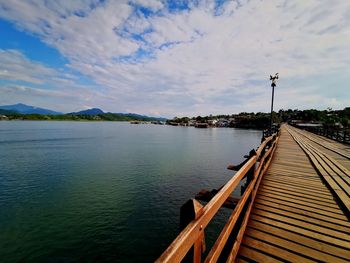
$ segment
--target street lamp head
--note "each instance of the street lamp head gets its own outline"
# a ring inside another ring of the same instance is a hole
[[[276,73],[275,76],[270,75],[270,80],[274,80],[279,78],[279,73]]]
[[[272,134],[273,120],[273,110],[274,94],[274,88],[276,85],[276,81],[279,77],[277,72],[275,75],[275,76],[270,75],[271,84],[272,90],[272,97],[271,106],[270,123],[270,134]]]
[[[275,76],[270,75],[270,79],[272,83],[271,82],[271,87],[273,87],[273,89],[276,85],[276,81],[279,77],[278,73],[276,73]]]

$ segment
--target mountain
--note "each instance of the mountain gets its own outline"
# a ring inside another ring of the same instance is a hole
[[[143,115],[132,113],[119,113],[103,112],[101,109],[97,108],[93,108],[85,110],[84,110],[77,112],[68,113],[67,115],[90,115],[88,116],[98,115],[103,119],[108,118],[106,119],[115,120],[131,120],[152,121],[164,121],[168,120],[164,118],[151,117]]]
[[[31,106],[20,103],[17,104],[0,106],[0,109],[6,110],[13,111],[23,114],[32,114],[51,115],[58,115],[62,114],[62,113],[54,111],[47,109]]]
[[[108,112],[106,113],[102,110],[98,108],[93,108],[76,112],[67,113],[67,114],[57,112],[50,110],[27,105],[20,103],[19,104],[11,105],[0,106],[0,115],[12,116],[12,119],[45,119],[74,120],[79,119],[94,120],[119,121],[131,121],[135,120],[144,121],[166,121],[167,119],[159,117],[151,117],[143,115],[132,113],[114,113]],[[37,114],[41,116],[32,116],[32,114]],[[52,117],[48,117],[49,114]],[[30,116],[23,116],[28,115]]]
[[[104,114],[104,113],[101,109],[97,108],[93,108],[85,110],[84,110],[77,112],[69,113],[69,115],[93,115]]]

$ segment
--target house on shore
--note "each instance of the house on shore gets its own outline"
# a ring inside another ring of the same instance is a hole
[[[5,115],[0,115],[0,120],[9,120],[9,118]]]

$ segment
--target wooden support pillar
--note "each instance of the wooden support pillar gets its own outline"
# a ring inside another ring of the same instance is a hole
[[[198,201],[194,199],[190,199],[181,207],[180,212],[180,226],[181,230],[185,228],[190,222],[199,218],[203,213],[203,207]],[[193,248],[193,262],[196,263],[200,263],[202,254],[206,250],[204,229],[202,229],[202,233],[199,237],[195,242]]]

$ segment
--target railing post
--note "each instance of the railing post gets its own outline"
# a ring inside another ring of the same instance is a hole
[[[255,165],[254,164],[246,174],[246,182],[245,184],[241,186],[241,195],[243,195],[243,194],[250,183],[254,178],[255,169]],[[248,160],[252,157],[257,154],[255,150],[256,149],[252,149],[249,153],[249,155],[247,156],[243,156]]]
[[[180,226],[181,230],[185,228],[192,220],[195,220],[199,218],[203,213],[203,207],[198,201],[194,199],[190,199],[181,207],[180,212]],[[203,251],[204,253],[206,248],[205,243],[205,237],[204,228],[202,232],[202,233],[195,242],[193,248],[193,262],[195,263],[199,263],[201,262],[201,258]]]

